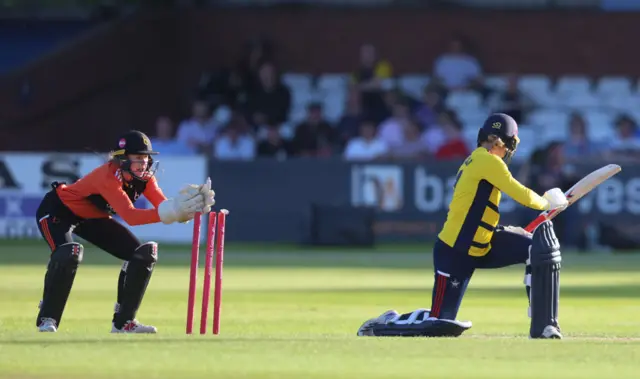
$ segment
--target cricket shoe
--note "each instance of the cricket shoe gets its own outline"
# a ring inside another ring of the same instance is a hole
[[[400,314],[394,310],[388,310],[381,315],[375,318],[370,319],[364,322],[358,330],[357,336],[374,336],[372,329],[375,324],[384,324],[396,317]]]
[[[542,333],[542,337],[546,339],[562,339],[563,337],[561,333],[560,332],[559,328],[556,327],[551,325],[547,325],[549,326],[546,326]]]
[[[549,325],[544,328],[542,333],[540,337],[536,337],[539,339],[563,339],[563,337],[558,327],[551,325]],[[532,339],[531,335],[528,339]]]
[[[119,329],[112,322],[112,328],[111,333],[130,333],[149,334],[153,334],[157,333],[157,328],[153,326],[141,324],[135,319],[126,322],[123,327]]]
[[[56,320],[55,320],[51,318],[42,318],[40,323],[38,327],[38,331],[41,332],[57,332]]]

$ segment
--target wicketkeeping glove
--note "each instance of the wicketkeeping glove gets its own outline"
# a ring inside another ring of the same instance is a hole
[[[207,180],[200,188],[200,194],[202,197],[204,205],[201,211],[204,214],[209,213],[212,207],[215,203],[215,192],[211,188],[211,181],[208,177]]]
[[[194,214],[202,210],[205,206],[204,199],[200,192],[200,186],[194,185],[187,185],[180,190],[177,197],[168,199],[161,203],[158,208],[158,212],[161,220],[164,224],[170,224],[176,222],[185,222],[193,218]]]

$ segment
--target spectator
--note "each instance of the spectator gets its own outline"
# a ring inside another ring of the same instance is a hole
[[[198,100],[193,103],[192,110],[192,117],[182,122],[179,126],[177,134],[177,140],[188,147],[194,153],[203,153],[209,151],[217,132],[218,127],[213,120],[211,111],[208,103],[202,100]]]
[[[187,145],[173,136],[174,129],[173,122],[169,117],[161,116],[156,120],[156,130],[155,137],[150,139],[154,148],[154,149],[164,155],[193,155],[194,153]]]
[[[570,115],[569,126],[569,138],[564,144],[564,152],[568,162],[574,163],[587,159],[592,158],[599,153],[599,145],[590,140],[588,136],[586,122],[584,118],[578,113],[574,113]]]
[[[452,91],[468,89],[482,89],[482,69],[478,60],[468,52],[461,38],[457,37],[450,40],[449,51],[439,56],[434,63],[433,71],[433,75],[438,83],[447,91]]]
[[[267,126],[266,138],[258,144],[257,153],[259,157],[274,158],[281,160],[285,160],[292,152],[290,142],[283,139],[281,136],[279,129],[276,125],[272,124]]]
[[[465,159],[470,153],[470,152],[462,134],[463,125],[456,118],[447,123],[443,124],[443,129],[445,137],[445,141],[436,151],[435,156],[437,159],[442,160]]]
[[[425,130],[437,123],[439,113],[444,110],[444,105],[441,94],[432,86],[425,86],[422,102],[417,108],[415,112],[415,117],[420,123]]]
[[[360,126],[364,118],[362,111],[360,93],[356,88],[350,88],[348,95],[344,114],[343,114],[336,127],[339,139],[339,143],[343,147],[353,138],[358,136]]]
[[[438,113],[438,118],[436,123],[431,125],[423,133],[423,138],[428,143],[427,145],[431,154],[435,154],[447,141],[447,135],[446,131],[449,126],[455,123],[459,123],[455,111],[446,109]]]
[[[496,111],[510,115],[517,123],[521,123],[526,117],[526,113],[533,108],[534,104],[531,98],[519,90],[518,81],[518,76],[514,74],[510,74],[507,78],[507,87],[505,91],[494,96],[495,103],[493,107]]]
[[[345,150],[344,157],[346,160],[353,161],[368,161],[383,157],[388,151],[388,147],[383,141],[376,137],[376,125],[371,121],[364,121],[361,122],[359,131],[360,135],[354,138],[349,141]]]
[[[413,120],[408,119],[403,124],[403,131],[404,135],[402,141],[399,145],[394,145],[390,147],[390,157],[403,160],[420,160],[428,157],[431,155],[429,147],[429,143],[422,135],[421,129],[419,124]]]
[[[392,116],[385,120],[378,128],[378,137],[390,148],[401,145],[404,141],[406,124],[410,121],[410,111],[409,107],[405,101],[401,100],[393,105],[393,111]]]
[[[280,124],[286,122],[289,114],[291,103],[291,94],[289,88],[281,83],[277,75],[275,67],[269,63],[264,63],[259,70],[259,83],[249,94],[247,106],[248,116],[250,123],[256,127],[268,123]]]
[[[198,84],[198,95],[215,102],[220,105],[225,104],[235,109],[236,107],[244,104],[248,93],[257,87],[258,81],[258,70],[263,64],[271,61],[272,55],[272,46],[266,41],[258,40],[248,41],[240,59],[231,67],[211,72],[205,72],[202,74]]]
[[[609,147],[608,158],[633,162],[640,160],[640,139],[638,136],[638,127],[633,119],[626,115],[622,115],[615,122],[618,137],[610,141]]]
[[[227,127],[222,135],[216,140],[214,148],[214,157],[219,160],[251,160],[255,158],[255,142],[252,136],[243,132],[240,126],[235,123],[230,123]]]
[[[575,184],[577,179],[569,167],[565,164],[563,144],[558,142],[550,143],[543,151],[534,154],[532,158],[538,161],[529,163],[526,171],[527,177],[523,178],[522,183],[530,188],[540,195],[552,188],[558,187],[565,191]],[[579,235],[581,227],[577,207],[569,207],[554,219],[554,223],[558,237],[566,246],[576,246],[579,242]],[[526,224],[536,217],[539,212],[528,208],[523,208],[522,213],[524,217],[523,223]]]
[[[360,47],[360,61],[359,66],[353,74],[353,79],[354,83],[361,93],[362,106],[365,113],[374,116],[379,110],[384,108],[384,101],[383,96],[385,89],[383,86],[383,80],[392,77],[392,68],[389,62],[379,58],[375,47],[371,44],[365,44]],[[380,118],[375,121],[379,122],[384,118]]]
[[[360,65],[354,74],[354,80],[357,84],[360,90],[366,91],[371,90],[375,90],[376,91],[381,89],[381,80],[390,78],[392,75],[392,67],[390,63],[378,57],[376,49],[372,44],[363,44],[360,49]]]
[[[334,128],[323,118],[322,105],[314,103],[308,106],[307,113],[307,119],[296,127],[294,137],[292,143],[296,155],[301,156],[322,156],[324,157],[333,155],[334,146],[337,141]]]

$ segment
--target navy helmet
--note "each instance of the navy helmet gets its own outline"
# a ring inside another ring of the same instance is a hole
[[[136,130],[132,130],[121,136],[118,140],[117,147],[111,151],[111,161],[119,165],[121,170],[130,174],[136,179],[146,181],[152,177],[157,169],[157,162],[150,156],[158,154],[152,147],[150,140],[146,134]],[[132,159],[128,156],[131,154],[138,154],[149,155],[149,160],[146,169],[142,175],[138,175],[131,170]]]
[[[477,142],[479,147],[484,142],[488,141],[489,136],[493,135],[499,138],[504,142],[507,152],[504,158],[508,163],[515,152],[520,141],[518,137],[518,126],[515,120],[509,115],[502,113],[493,113],[485,121],[479,131]]]

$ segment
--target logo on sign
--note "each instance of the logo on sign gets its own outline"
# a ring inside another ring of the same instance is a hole
[[[383,211],[388,212],[399,211],[403,206],[403,172],[401,167],[397,166],[375,165],[366,165],[362,166],[353,166],[351,176],[352,186],[351,191],[352,205],[357,206],[374,206]]]

